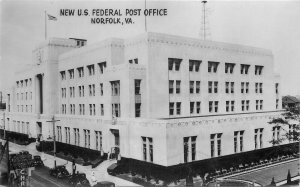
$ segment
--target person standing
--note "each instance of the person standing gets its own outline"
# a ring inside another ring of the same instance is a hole
[[[72,175],[74,175],[76,171],[76,167],[75,160],[73,158],[72,165]]]

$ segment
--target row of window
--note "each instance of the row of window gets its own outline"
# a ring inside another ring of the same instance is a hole
[[[88,104],[89,108],[89,115],[96,115],[96,104]],[[81,115],[85,115],[85,104],[78,104],[79,109],[79,113],[77,114]],[[76,114],[75,105],[76,104],[70,104],[69,106],[69,110],[70,110],[69,114],[75,115]],[[67,106],[66,104],[62,104],[61,107],[61,113],[63,114],[67,114]],[[103,116],[104,116],[104,104],[100,104],[100,115]],[[117,117],[119,117],[118,115]]]
[[[180,67],[182,60],[183,59],[173,58],[169,58],[168,61],[168,67],[171,72],[174,68],[175,71],[180,71]],[[189,60],[189,71],[192,72],[199,72],[200,64],[203,62],[200,60]],[[208,72],[213,73],[217,73],[218,67],[220,63],[218,62],[208,61]],[[232,74],[234,73],[235,63],[225,63],[225,73],[228,74]],[[240,73],[243,74],[248,74],[250,66],[251,65],[245,64],[240,64]],[[257,75],[262,75],[263,67],[265,66],[255,65],[255,69],[254,74]]]
[[[27,92],[23,93],[19,93],[21,94],[17,93],[17,100],[24,100],[22,99],[27,100],[32,100],[32,92]]]
[[[120,81],[118,80],[116,81],[111,81],[111,90],[112,96],[119,96],[120,94]],[[139,79],[135,79],[134,81],[135,91],[135,95],[140,95],[141,93],[141,80]],[[96,94],[96,88],[95,84],[92,84],[88,85],[89,92],[89,96],[95,96]],[[84,97],[85,95],[85,86],[83,85],[79,86],[78,85],[78,89],[79,97]],[[75,97],[75,87],[69,87],[70,98],[71,97]],[[67,90],[66,88],[61,88],[61,94],[62,98],[66,98],[67,92],[66,94]],[[100,92],[99,90],[100,96],[103,96],[103,83],[100,83],[99,86]]]
[[[181,102],[170,102],[169,105],[169,114],[170,116],[177,115],[181,115]],[[201,112],[201,102],[199,101],[193,101],[191,102],[190,103],[190,114],[200,114]],[[209,106],[208,111],[209,109],[209,113],[217,113],[219,110],[219,101],[208,101]],[[225,108],[227,113],[228,112],[234,112],[235,110],[235,106],[236,102],[233,100],[224,101],[226,102]],[[250,109],[250,100],[241,100],[241,111],[249,111]],[[262,111],[263,109],[263,100],[255,100],[255,107],[256,111]],[[276,99],[276,109],[278,109],[279,105],[279,99]]]
[[[13,120],[12,129],[7,129],[10,130],[21,133],[25,134],[29,134],[30,132],[29,126],[29,122],[19,121],[17,121]],[[9,127],[9,118],[7,118],[8,122],[7,121]]]
[[[181,90],[181,81],[179,80],[169,80],[169,94],[175,94],[173,93],[180,94]],[[190,92],[191,94],[196,93],[200,93],[200,81],[190,81]],[[208,93],[218,93],[218,81],[208,81]],[[233,82],[225,82],[225,93],[234,93],[234,87],[235,83]],[[249,93],[249,82],[241,82],[241,93]],[[263,93],[263,83],[255,83],[255,93]],[[278,93],[278,84],[275,85],[277,85],[276,88],[276,93]],[[175,83],[175,87],[174,85]]]
[[[27,79],[18,81],[16,81],[17,88],[22,87],[27,87],[32,85],[32,79],[31,78]]]
[[[196,144],[197,136],[191,136],[189,137],[183,137],[183,147],[184,163],[194,161],[196,160],[197,151],[196,148]],[[210,134],[210,151],[211,157],[215,157],[222,156],[222,133],[217,133],[215,134]],[[246,131],[243,130],[239,131],[234,131],[233,136],[233,149],[234,153],[243,152],[244,150],[244,138],[245,132]],[[254,149],[259,149],[263,148],[263,128],[257,128],[259,129],[254,129]],[[273,133],[273,139],[278,139],[280,136],[280,127],[273,127],[272,131]],[[293,128],[289,127],[289,130]]]
[[[93,64],[86,66],[87,70],[89,76],[91,76],[95,75],[95,65]],[[78,67],[77,69],[76,67],[78,78],[81,78],[85,76],[84,73],[85,73],[84,68],[85,67]],[[98,62],[99,73],[102,74],[103,74],[106,67],[106,62],[100,62],[99,64]],[[71,69],[67,70],[67,71],[69,75],[69,79],[74,79],[75,77],[74,72],[75,74],[75,70],[74,69]],[[60,71],[61,79],[62,80],[66,80],[66,71]]]
[[[87,129],[83,129],[83,146],[86,148],[91,148],[91,131]],[[102,150],[102,132],[100,131],[94,131],[95,143],[95,147],[92,148],[98,150]],[[73,128],[73,137],[74,145],[79,146],[80,146],[80,133],[79,128]],[[64,127],[65,138],[64,142],[70,144],[71,144],[71,132],[70,127]],[[62,142],[63,142],[62,135],[63,137],[62,127],[60,126],[56,126],[57,141]]]
[[[17,105],[17,112],[27,112],[32,113],[32,105]]]

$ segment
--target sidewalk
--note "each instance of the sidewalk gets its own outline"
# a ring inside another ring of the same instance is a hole
[[[99,167],[93,168],[90,166],[84,166],[76,164],[76,169],[81,173],[85,173],[87,177],[87,178],[91,183],[91,175],[93,170],[96,178],[98,182],[103,181],[109,181],[115,183],[116,186],[141,186],[139,185],[119,178],[114,176],[112,176],[107,173],[107,169],[111,164],[116,163],[116,160],[110,161],[111,160],[107,160],[103,162],[98,166]],[[38,155],[41,156],[45,166],[51,168],[55,167],[54,166],[54,157],[50,155],[40,152],[36,151],[35,143],[32,143],[26,146],[20,145],[11,142],[10,141],[9,146],[11,152],[18,152],[22,150],[26,150],[30,152],[30,154],[34,155]],[[70,172],[72,171],[72,163],[67,161],[60,158],[56,158],[56,164],[59,165],[66,165],[67,170]]]

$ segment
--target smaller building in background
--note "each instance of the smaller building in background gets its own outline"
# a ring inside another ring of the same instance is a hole
[[[289,96],[283,96],[282,99],[282,108],[287,109],[297,109],[297,107],[299,111],[300,105],[300,100],[298,99],[296,98],[298,97],[291,96],[287,95]]]

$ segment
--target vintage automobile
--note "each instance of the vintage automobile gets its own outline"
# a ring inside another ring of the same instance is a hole
[[[68,181],[69,186],[76,187],[74,186],[79,187],[79,186],[86,187],[90,187],[90,184],[86,177],[86,174],[84,173],[77,173],[75,174],[70,176],[69,180]]]
[[[35,167],[37,167],[44,166],[44,165],[43,161],[42,161],[40,156],[36,155],[34,156],[33,157],[33,161],[32,165]]]
[[[118,165],[115,163],[113,164],[107,168],[108,175],[109,174],[113,176],[117,175],[118,174],[117,169]]]
[[[115,187],[115,184],[112,182],[106,181],[103,181],[99,182],[94,186],[92,187]]]
[[[56,166],[55,168],[51,168],[49,172],[50,175],[61,179],[64,178],[68,178],[70,175],[68,171],[64,165],[60,165],[62,166]]]

